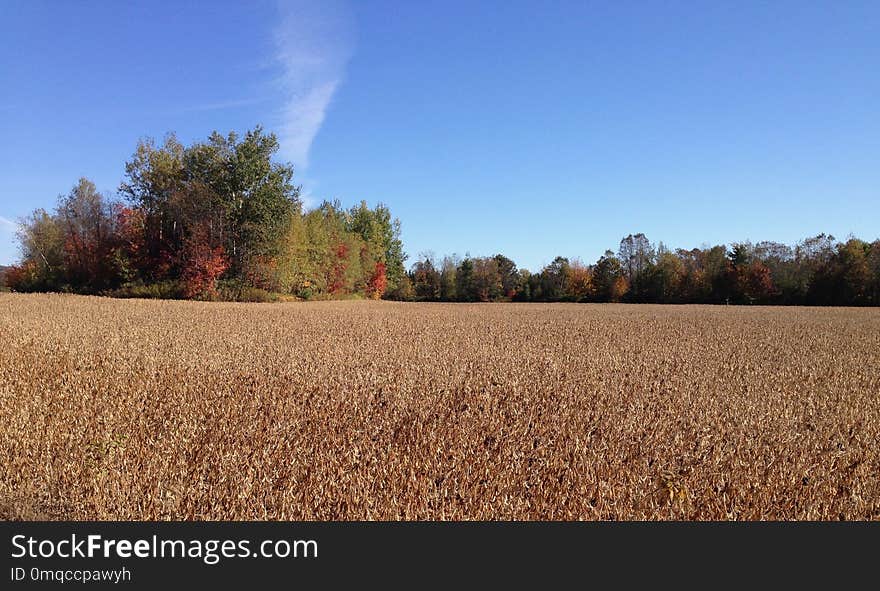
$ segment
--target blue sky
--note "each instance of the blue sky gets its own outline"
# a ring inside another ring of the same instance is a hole
[[[346,204],[383,201],[402,220],[406,251],[487,255],[502,251],[521,265],[535,270],[558,254],[592,261],[632,231],[673,247],[769,239],[791,242],[821,232],[872,239],[880,237],[880,15],[879,2],[376,2],[49,2],[0,0],[0,265],[17,259],[12,222],[37,207],[48,208],[83,175],[112,194],[138,139],[174,131],[186,142],[204,138],[213,130],[245,130],[261,123],[282,138],[282,159],[292,161],[311,202],[336,197]]]

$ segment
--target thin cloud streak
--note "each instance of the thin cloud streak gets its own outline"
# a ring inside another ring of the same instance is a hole
[[[7,218],[0,216],[0,228],[11,230],[16,230],[19,228],[19,224]]]
[[[305,175],[300,175],[298,183],[301,189],[300,196],[303,211],[309,211],[317,207],[321,201],[316,194],[316,189],[318,185],[318,181]]]
[[[345,67],[353,51],[354,29],[351,8],[343,1],[312,2],[304,0],[291,0],[279,3],[281,22],[275,32],[276,58],[282,70],[281,85],[284,98],[279,135],[281,154],[301,171],[307,168],[311,146],[326,116],[329,105],[344,76]]]

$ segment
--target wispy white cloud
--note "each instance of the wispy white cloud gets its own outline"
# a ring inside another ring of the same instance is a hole
[[[280,23],[275,31],[276,57],[282,70],[281,85],[285,97],[279,132],[282,156],[293,163],[300,172],[307,168],[310,148],[324,120],[330,103],[344,76],[345,67],[353,51],[354,39],[354,21],[350,6],[343,0],[310,1],[306,0],[283,0],[279,3]]]
[[[318,206],[321,201],[315,193],[318,183],[315,179],[311,178],[306,175],[299,177],[298,183],[301,188],[300,197],[302,205],[304,211],[308,211]]]
[[[19,224],[5,217],[0,216],[0,229],[8,231],[15,231],[19,228]]]

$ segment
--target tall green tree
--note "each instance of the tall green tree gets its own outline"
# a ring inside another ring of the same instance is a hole
[[[229,275],[243,280],[256,267],[279,255],[283,236],[290,225],[290,217],[301,210],[300,188],[292,184],[293,170],[290,165],[274,162],[272,158],[279,148],[277,137],[257,127],[240,138],[234,131],[224,136],[215,132],[205,141],[185,147],[171,134],[160,147],[150,140],[140,142],[132,158],[126,165],[125,179],[119,191],[144,212],[147,247],[160,274],[168,267],[173,267],[184,243],[195,232],[206,233],[210,240],[223,247],[230,261]]]

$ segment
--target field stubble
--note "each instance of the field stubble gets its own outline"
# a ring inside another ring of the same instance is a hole
[[[116,300],[73,296],[0,294],[0,517],[51,519],[288,519],[879,519],[880,505],[880,310],[864,309],[528,304],[426,304],[371,302],[244,304]]]

